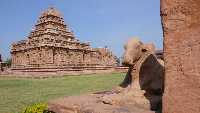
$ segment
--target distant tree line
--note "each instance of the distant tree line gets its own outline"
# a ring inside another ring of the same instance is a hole
[[[12,63],[12,62],[11,58],[7,58],[4,62],[1,58],[0,61],[1,59],[0,64],[1,62],[2,67],[11,67]]]

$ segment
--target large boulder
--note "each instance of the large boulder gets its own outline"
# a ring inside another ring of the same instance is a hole
[[[147,110],[149,109],[144,109],[139,106],[138,106],[134,104],[128,104],[120,106],[115,106],[107,104],[102,103],[101,98],[102,95],[100,94],[94,94],[90,95],[74,96],[62,98],[50,101],[48,105],[48,110],[57,113],[152,113],[154,112]]]

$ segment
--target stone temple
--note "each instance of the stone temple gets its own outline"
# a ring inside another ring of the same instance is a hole
[[[69,29],[65,23],[62,14],[56,9],[51,7],[44,11],[41,15],[35,26],[35,28],[31,31],[26,40],[22,40],[12,44],[11,48],[12,64],[12,70],[22,70],[26,69],[30,70],[37,69],[54,69],[76,67],[82,68],[91,67],[89,68],[98,67],[115,67],[117,63],[116,58],[107,48],[91,48],[89,43],[84,43],[79,41]]]

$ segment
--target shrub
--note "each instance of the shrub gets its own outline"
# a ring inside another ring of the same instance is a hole
[[[35,104],[31,106],[26,107],[24,111],[21,113],[51,113],[47,111],[47,104],[39,103],[40,104]]]

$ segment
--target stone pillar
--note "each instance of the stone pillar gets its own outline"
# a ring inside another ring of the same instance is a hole
[[[163,113],[200,113],[200,0],[161,0],[161,12],[162,22],[164,34],[164,49],[165,71],[165,90],[163,98]]]

